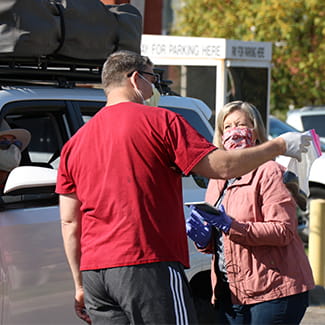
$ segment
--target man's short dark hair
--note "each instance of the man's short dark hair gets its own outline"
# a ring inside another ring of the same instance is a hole
[[[140,54],[130,51],[125,50],[121,50],[113,53],[107,59],[103,66],[102,75],[102,85],[105,90],[112,85],[120,85],[127,76],[134,71],[141,71],[146,69],[148,65],[151,66],[153,65],[149,58],[145,56],[141,56]]]

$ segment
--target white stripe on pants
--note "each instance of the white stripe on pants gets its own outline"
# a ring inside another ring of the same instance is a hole
[[[174,307],[174,309],[176,317],[176,325],[188,325],[187,309],[184,300],[182,282],[180,274],[177,271],[170,267],[168,267],[170,275],[170,284],[173,295]]]

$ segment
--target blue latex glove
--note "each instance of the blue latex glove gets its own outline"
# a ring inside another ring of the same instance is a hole
[[[211,236],[212,227],[208,224],[203,224],[201,220],[199,215],[192,209],[190,216],[191,217],[186,220],[186,232],[189,238],[193,240],[197,245],[198,247],[202,248],[207,246],[210,240]]]
[[[219,210],[219,214],[211,214],[207,212],[202,211],[198,209],[194,208],[199,214],[203,220],[204,220],[211,225],[218,228],[224,232],[224,233],[228,233],[232,223],[232,220],[226,213],[223,205],[220,205],[217,209]]]

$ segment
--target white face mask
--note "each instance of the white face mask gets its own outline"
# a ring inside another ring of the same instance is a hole
[[[0,150],[0,170],[10,172],[10,171],[18,166],[20,162],[21,158],[21,152],[19,148],[16,145],[12,144],[8,149],[4,150]]]
[[[153,95],[147,100],[146,101],[146,105],[153,106],[157,107],[160,99],[160,95],[161,97],[160,93],[156,87],[154,87],[153,90]]]
[[[150,97],[146,98],[144,98],[144,96],[142,94],[141,92],[141,96],[143,99],[143,101],[147,99],[149,99],[153,94],[153,90],[155,87],[155,85],[147,80],[145,77],[140,74],[139,75],[141,79],[142,79],[150,85],[152,89],[152,95],[151,93]],[[139,89],[138,91],[140,92]]]

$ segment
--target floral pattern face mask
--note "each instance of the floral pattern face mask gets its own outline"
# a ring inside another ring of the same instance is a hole
[[[225,150],[229,150],[246,148],[251,147],[255,145],[255,143],[253,140],[253,130],[249,128],[245,127],[234,127],[225,131],[222,137],[222,143],[225,149]]]

